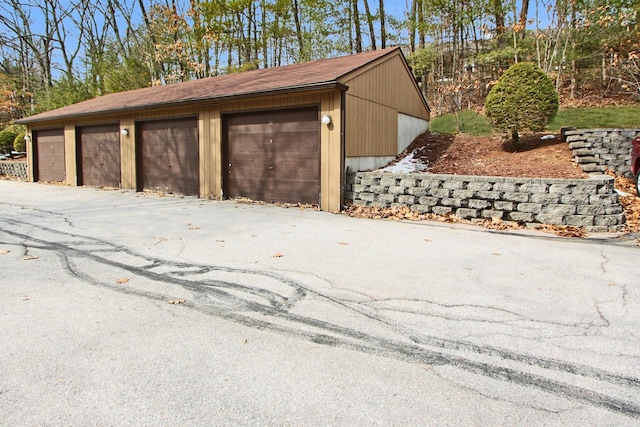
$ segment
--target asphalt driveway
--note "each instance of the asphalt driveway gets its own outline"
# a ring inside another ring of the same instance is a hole
[[[123,192],[0,181],[0,425],[531,425],[637,425],[640,420],[640,270],[635,239],[607,235],[589,239],[564,239],[536,232],[492,232],[478,228],[425,222],[400,222],[359,219],[318,211]]]

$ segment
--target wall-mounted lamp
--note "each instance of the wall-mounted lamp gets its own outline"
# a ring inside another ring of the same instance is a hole
[[[121,134],[124,136],[128,136],[129,134],[129,130],[127,128],[123,128],[121,131]]]
[[[328,125],[332,123],[332,119],[331,115],[327,114],[325,114],[324,116],[323,114],[321,121],[324,125]]]
[[[26,144],[27,143],[28,144],[31,138],[31,136],[27,134],[27,135],[24,136],[24,140]]]

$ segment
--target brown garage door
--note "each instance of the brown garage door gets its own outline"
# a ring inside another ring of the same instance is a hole
[[[63,181],[66,179],[65,158],[65,148],[64,133],[63,129],[37,131],[34,136],[35,148],[35,167],[36,175],[35,179],[38,181]]]
[[[119,187],[121,170],[120,157],[120,149],[119,124],[111,124],[113,125],[90,126],[78,128],[76,133],[78,141],[78,159],[79,185],[85,185],[111,187]]]
[[[224,176],[225,191],[229,198],[244,197],[254,200],[273,202],[318,204],[320,193],[320,127],[318,119],[318,109],[311,108],[230,115],[226,117],[225,130],[226,156]]]
[[[156,121],[141,122],[136,125],[137,133],[139,188],[188,195],[199,195],[199,171],[198,130],[197,117]]]

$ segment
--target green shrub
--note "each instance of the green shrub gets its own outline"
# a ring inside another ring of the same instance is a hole
[[[543,131],[558,110],[559,101],[557,92],[551,79],[538,67],[534,64],[529,62],[523,62],[511,66],[499,79],[488,95],[485,102],[485,110],[488,118],[497,130],[510,133],[513,140],[517,145],[520,132],[526,130],[536,132]]]
[[[14,140],[13,145],[14,150],[20,152],[25,152],[26,150],[26,144],[25,140],[26,132],[22,131],[24,132],[19,133]]]
[[[14,128],[8,127],[1,131],[0,132],[0,152],[10,153],[13,149],[13,145],[18,133]]]

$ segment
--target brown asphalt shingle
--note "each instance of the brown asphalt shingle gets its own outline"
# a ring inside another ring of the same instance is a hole
[[[307,62],[274,68],[260,69],[174,84],[146,88],[111,94],[107,95],[21,119],[18,123],[28,123],[104,113],[173,105],[189,102],[220,99],[309,88],[339,83],[339,78],[379,58],[392,53],[400,48],[395,48],[366,52],[354,55]]]

